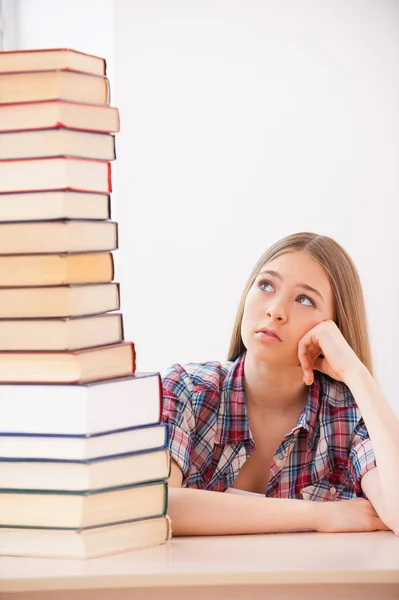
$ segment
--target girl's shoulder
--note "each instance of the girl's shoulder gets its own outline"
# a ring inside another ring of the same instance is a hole
[[[191,393],[196,389],[215,391],[220,390],[227,375],[235,362],[229,361],[222,362],[218,361],[208,361],[206,362],[191,362],[183,364],[178,363],[174,363],[168,367],[162,375],[162,379],[164,386],[169,383],[178,384],[176,383],[184,384]]]

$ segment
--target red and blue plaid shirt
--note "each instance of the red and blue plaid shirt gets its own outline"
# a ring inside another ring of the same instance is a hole
[[[163,411],[162,420],[168,424],[171,456],[181,468],[183,475],[183,487],[187,487],[224,492],[232,485],[246,459],[255,451],[255,443],[251,435],[246,408],[244,385],[245,352],[233,362],[190,363],[185,365],[173,364],[163,376]],[[264,493],[268,497],[287,498],[326,501],[365,497],[360,484],[362,476],[376,465],[373,448],[364,421],[348,386],[316,371],[314,382],[309,388],[308,400],[299,417],[296,425],[281,442],[273,458],[268,486]]]

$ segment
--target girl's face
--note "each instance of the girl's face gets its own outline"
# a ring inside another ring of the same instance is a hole
[[[332,320],[334,316],[334,305],[331,287],[327,276],[322,267],[305,252],[285,252],[262,267],[258,276],[247,294],[241,327],[241,335],[248,352],[254,354],[260,361],[291,365],[298,365],[298,342],[307,332],[321,322],[327,320]],[[260,331],[265,328],[273,329],[281,340]]]

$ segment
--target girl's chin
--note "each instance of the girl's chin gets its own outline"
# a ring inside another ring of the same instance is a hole
[[[294,367],[300,365],[298,358],[298,356],[292,353],[290,354],[283,352],[277,352],[272,348],[267,347],[262,349],[256,348],[247,348],[247,355],[249,355],[255,359],[263,362],[272,363],[278,365],[282,365]]]

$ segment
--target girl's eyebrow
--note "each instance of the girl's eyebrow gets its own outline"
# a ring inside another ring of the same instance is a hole
[[[304,289],[315,294],[324,302],[324,299],[320,292],[307,284],[301,283],[297,283],[295,287]],[[273,276],[282,281],[283,281],[283,276],[282,278],[281,274],[276,271],[272,270],[264,270],[259,273],[259,276],[264,274],[268,274]]]

